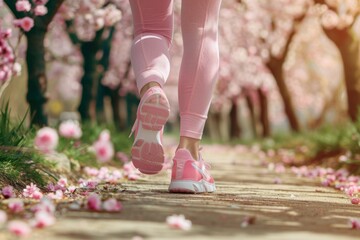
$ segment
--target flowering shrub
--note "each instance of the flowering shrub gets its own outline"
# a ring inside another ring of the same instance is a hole
[[[1,27],[2,23],[2,21],[0,18],[0,87],[13,75],[17,75],[20,70],[19,68],[19,64],[15,62],[15,54],[12,47],[10,46],[8,41],[12,34],[12,30],[8,28],[5,29]],[[0,97],[1,95],[1,90],[0,92]]]

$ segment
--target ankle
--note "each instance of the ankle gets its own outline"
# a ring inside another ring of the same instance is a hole
[[[140,97],[142,97],[145,93],[146,91],[152,87],[158,86],[156,87],[161,87],[161,85],[159,83],[155,82],[150,82],[148,83],[141,88],[140,93]]]
[[[188,150],[191,154],[193,158],[193,159],[198,160],[199,156],[199,149],[200,141],[201,140],[192,138],[186,137],[180,137],[180,141],[177,149],[184,149]]]

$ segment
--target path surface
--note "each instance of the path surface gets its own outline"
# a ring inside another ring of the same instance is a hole
[[[350,204],[348,199],[343,193],[327,188],[319,187],[318,181],[301,178],[297,178],[291,172],[278,174],[268,171],[266,167],[261,165],[261,161],[249,153],[242,153],[230,147],[223,147],[205,146],[203,150],[204,158],[212,164],[212,173],[216,180],[218,191],[214,194],[194,195],[172,194],[167,192],[169,173],[165,172],[156,176],[133,182],[127,182],[118,187],[122,191],[114,194],[121,199],[125,210],[116,214],[96,213],[81,211],[62,211],[55,226],[43,230],[34,232],[29,239],[39,240],[66,239],[131,239],[135,236],[141,236],[145,239],[289,239],[337,239],[360,239],[360,230],[349,230],[348,219],[352,217],[360,218],[360,208]],[[183,214],[194,223],[192,228],[189,232],[178,230],[170,229],[165,222],[166,217],[173,214]],[[244,228],[240,226],[244,217],[249,215],[257,216],[254,224]],[[274,184],[273,180],[277,177],[281,178],[282,184]]]

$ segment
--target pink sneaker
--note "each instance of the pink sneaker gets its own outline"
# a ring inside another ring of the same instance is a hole
[[[147,174],[156,174],[162,170],[164,161],[164,153],[162,143],[163,128],[169,116],[170,108],[166,95],[160,87],[152,87],[142,96],[137,112],[137,118],[130,135],[135,132],[135,140],[131,152],[133,165],[141,172]]]
[[[215,184],[213,179],[208,171],[209,165],[205,163],[201,157],[201,155],[199,161],[194,160],[190,152],[186,149],[178,149],[175,154],[173,163],[171,181],[169,188],[169,192],[180,193],[195,193],[214,192],[216,189]]]

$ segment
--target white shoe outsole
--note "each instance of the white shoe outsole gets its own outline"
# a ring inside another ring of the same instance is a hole
[[[175,193],[196,193],[215,192],[216,188],[215,183],[210,183],[203,180],[199,181],[200,182],[188,180],[175,180],[170,182],[169,191]]]

